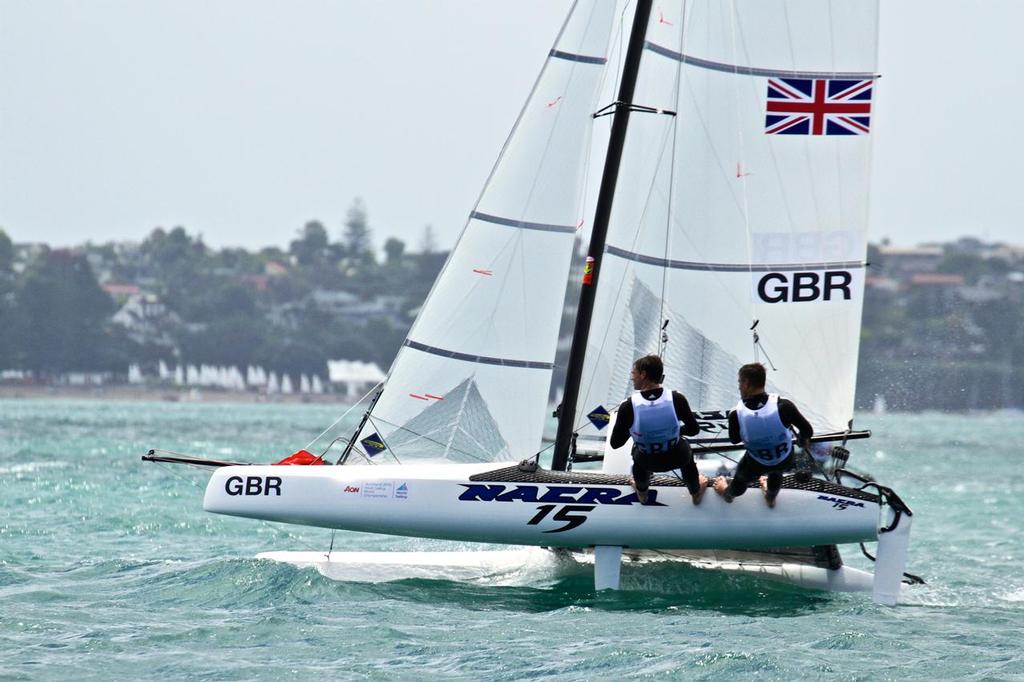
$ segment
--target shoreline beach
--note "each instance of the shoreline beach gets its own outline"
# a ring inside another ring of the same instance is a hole
[[[176,388],[172,387],[150,388],[126,385],[112,386],[56,386],[34,385],[0,385],[0,400],[41,399],[135,400],[177,402],[246,403],[307,403],[349,405],[354,400],[339,394],[284,394],[278,393],[269,395],[252,391],[235,391],[205,388]]]

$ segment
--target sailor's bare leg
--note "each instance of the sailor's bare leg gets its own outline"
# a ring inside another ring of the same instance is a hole
[[[630,486],[634,489],[637,496],[638,501],[642,504],[646,504],[648,500],[649,490],[642,490],[638,489],[634,478],[630,476],[629,481]]]
[[[704,475],[700,473],[699,479],[700,487],[698,493],[692,495],[692,500],[694,505],[698,505],[701,501],[707,488],[709,483],[708,478]]]
[[[759,484],[765,496],[766,502],[769,508],[774,508],[777,494],[773,494],[769,491],[768,484],[768,477],[763,475],[759,479]]]

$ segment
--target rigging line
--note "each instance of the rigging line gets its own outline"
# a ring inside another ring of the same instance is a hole
[[[422,439],[439,446],[443,447],[447,444],[423,434],[419,433],[407,427],[399,425],[377,416],[376,420],[386,425],[394,427],[398,430],[410,433],[418,439]],[[451,450],[482,463],[486,463],[490,461],[486,459],[461,450],[453,446]],[[374,423],[376,429],[376,422]]]
[[[677,114],[672,129],[672,145],[669,160],[669,191],[665,223],[665,238],[664,259],[668,263],[671,244],[675,191],[675,173],[677,160],[678,140],[678,134],[681,123]],[[670,269],[663,267],[659,320],[663,324],[659,338],[659,356],[666,352],[667,340],[664,328],[669,324],[666,315],[666,292]],[[674,85],[675,93],[675,104],[674,108],[677,113],[681,110],[681,82],[683,71],[683,64],[681,60],[676,66],[676,76]],[[684,0],[679,25],[679,38],[680,50],[685,53],[686,0]]]
[[[627,0],[620,15],[618,30],[618,43],[619,41],[618,55],[616,61],[616,71],[613,85],[614,91],[617,91],[621,78],[624,61],[625,48],[624,43],[626,39],[627,31],[625,30],[626,26],[626,16],[632,3],[631,0]]]
[[[753,280],[753,250],[746,176],[738,173],[740,185],[740,193],[742,204],[742,213],[746,242],[749,277]],[[738,29],[738,15],[735,0],[730,5],[730,22],[732,49],[732,61],[735,65],[739,62]],[[733,89],[736,121],[742,120],[742,109],[740,103],[740,89],[742,85],[742,80],[734,79]],[[745,140],[741,126],[737,125],[737,143],[740,160],[744,159]],[[757,302],[754,295],[754,287],[748,287],[748,293],[750,305],[751,319],[755,319],[757,314]],[[757,360],[757,346],[755,340],[754,355]],[[735,73],[738,74],[738,67],[734,67]]]
[[[693,114],[711,148],[720,176],[724,178],[729,175],[726,165],[722,163],[722,157],[710,134],[708,121],[702,116],[700,111],[695,109]],[[673,216],[673,223],[684,227],[680,233],[691,251],[701,256],[700,260],[709,261],[713,259],[704,255],[704,251],[699,244],[695,243],[692,237],[682,224]],[[735,296],[731,286],[719,286],[719,293],[725,293],[737,308],[742,308],[746,299],[741,300]],[[737,198],[733,184],[729,182],[728,187],[729,194],[738,213],[743,211],[741,203]],[[715,281],[721,282],[727,279],[728,275],[712,270]],[[691,90],[687,80],[687,91],[696,101],[696,94]],[[789,210],[787,206],[787,214]]]
[[[581,415],[580,421],[573,428],[574,433],[587,426],[589,419],[586,415]],[[610,414],[616,414],[622,403],[616,402],[616,404],[608,409]],[[611,432],[603,438],[606,442]],[[551,447],[555,444],[551,443],[545,450]]]
[[[185,458],[189,458],[200,459],[199,455],[195,455],[190,453],[184,453],[163,449],[154,448],[152,452],[159,453],[163,453],[179,457]]]
[[[523,245],[525,234],[518,234],[510,259],[518,260],[520,272],[520,300],[526,301],[528,279],[527,274],[527,262]],[[588,126],[583,145],[583,178],[582,185],[577,192],[576,201],[585,201],[587,184],[590,176],[589,165],[592,151],[589,141],[593,133],[593,123]],[[552,149],[552,143],[565,107],[559,107],[549,132],[538,166],[543,167]],[[541,177],[541,173],[535,173],[524,203],[524,214],[532,204]],[[493,322],[499,308],[494,307],[488,319],[480,322],[486,322],[485,333],[497,334],[497,327]],[[522,338],[527,339],[530,323],[528,311],[525,306],[521,309],[522,317]],[[575,251],[576,234],[574,233],[570,248],[568,277],[572,270],[571,266]],[[596,19],[597,12],[592,11],[587,21],[586,29],[582,32],[583,37],[589,33],[589,29]],[[607,76],[607,71],[602,69],[595,94],[599,97],[601,88]],[[577,74],[577,64],[573,63],[566,81],[571,84]],[[578,206],[577,215],[585,213],[585,203]],[[499,298],[506,284],[504,277],[499,292]],[[525,412],[520,415],[524,422],[529,416]],[[559,321],[563,311],[559,308]]]
[[[651,203],[651,196],[654,192],[657,182],[657,174],[656,170],[653,174],[641,215],[633,235],[631,246],[635,251],[640,234],[640,227],[643,223]],[[631,272],[635,277],[635,266],[631,261],[623,270],[617,287],[604,289],[606,291],[613,291],[622,292],[627,278]],[[604,353],[612,330],[612,325],[605,325],[604,333],[597,347],[597,356],[601,357]],[[589,396],[596,380],[596,373],[591,373],[585,391],[581,391],[580,395]],[[654,168],[660,167],[663,157],[666,152],[667,145],[659,144],[660,153]],[[612,308],[613,312],[620,304],[622,300],[621,295],[613,299]],[[574,431],[585,426],[586,422],[582,422],[574,427]],[[667,130],[662,139],[663,144],[668,135]],[[611,319],[615,319],[613,315]]]
[[[521,232],[509,236],[509,239],[497,254],[491,259],[490,264],[497,262],[503,251],[511,247],[510,262],[518,258],[521,275],[520,280],[522,300],[526,300],[525,296],[527,279],[526,274],[526,262],[522,245],[526,235]],[[565,108],[560,106],[555,113],[554,121],[550,128],[543,151],[538,162],[538,167],[542,168],[552,148],[552,141],[558,128],[558,123]],[[535,172],[523,205],[523,213],[527,214],[543,174]],[[493,323],[499,308],[493,306],[489,317],[481,318],[478,328],[484,330],[486,336],[495,333],[496,328]],[[571,84],[575,79],[579,64],[572,61],[566,81]],[[531,104],[534,92],[531,93],[516,123],[517,127]],[[591,12],[582,35],[587,35],[589,28],[595,20],[596,12]],[[499,287],[499,298],[511,278],[502,277]],[[528,328],[528,321],[525,309],[522,321],[524,336]],[[568,24],[567,20],[555,43],[556,49],[560,43],[565,29]],[[490,176],[476,204],[481,201],[490,185]],[[463,297],[464,302],[473,291],[479,287],[475,283]],[[551,58],[549,57],[536,83],[540,82]],[[515,127],[506,144],[506,148],[514,138],[516,130]],[[460,304],[451,307],[453,314],[463,308]],[[496,170],[505,152],[505,147],[495,166]],[[570,13],[571,18],[576,10],[575,3]]]
[[[380,438],[382,443],[385,447],[385,448],[391,455],[400,466],[401,462],[398,457],[396,451],[388,445],[387,441],[384,436],[380,434],[380,430],[377,426],[372,417],[369,417],[369,421]]]
[[[592,167],[594,147],[593,139],[596,126],[595,120],[593,116],[586,132],[584,166],[584,174],[581,185],[578,200],[579,211],[577,225],[582,226],[587,216],[590,183],[593,176]],[[614,49],[612,45],[617,41],[619,45],[619,52],[621,56],[625,17],[630,3],[626,2],[624,6],[613,34],[608,42],[607,48],[607,59],[612,60]],[[607,87],[611,69],[603,68],[595,91],[595,102],[600,101]],[[622,66],[622,59],[615,58],[616,70],[612,85],[612,92],[616,91]],[[576,239],[581,237],[579,228],[574,238],[572,259],[569,263],[574,263],[577,255],[576,244]],[[569,278],[573,277],[572,265],[570,265]],[[604,108],[615,106],[611,104]]]
[[[329,432],[343,420],[347,417],[349,413],[361,404],[368,396],[379,388],[383,382],[380,382],[372,388],[363,396],[322,432],[307,444],[304,449],[308,449],[321,438]]]
[[[345,439],[343,436],[338,436],[331,441],[317,458],[319,460],[325,460],[326,455],[335,444]],[[327,464],[325,461],[323,463]]]
[[[834,70],[837,63],[836,55],[835,22],[832,3],[826,5],[829,42],[830,64]],[[846,183],[839,181],[835,185],[836,209],[839,219],[839,226],[848,224],[845,219],[844,199]],[[821,348],[835,347],[828,338],[827,331],[827,326],[822,319],[817,318],[813,327],[817,337],[817,345]],[[834,170],[836,179],[842,178],[842,151],[840,145],[833,143]],[[849,357],[849,353],[842,353],[836,352],[837,357]],[[824,220],[819,219],[819,225],[825,224]]]
[[[592,169],[594,146],[594,136],[596,124],[592,118],[586,129],[584,145],[583,176],[577,199],[578,210],[577,215],[577,231],[574,236],[567,283],[563,293],[567,294],[573,280],[574,275],[573,266],[577,259],[577,240],[582,237],[579,228],[584,225],[587,215],[590,184],[593,176]],[[610,70],[606,68],[601,70],[601,75],[594,93],[594,102],[600,101],[608,80]],[[606,48],[608,59],[612,57],[612,48],[611,44],[615,39],[613,35]],[[563,304],[562,311],[564,317],[565,303],[568,299],[563,294]],[[619,27],[620,37],[622,28],[622,18],[620,15]]]
[[[542,455],[550,450],[554,447],[555,443],[551,442],[549,445],[541,449],[535,453],[532,457],[527,459],[536,459],[539,464],[539,459]]]
[[[512,249],[509,259],[509,267],[513,261],[518,261],[520,273],[520,300],[527,301],[527,265],[523,243],[526,238],[525,233],[519,232],[511,242]],[[552,141],[558,128],[558,124],[565,107],[559,107],[555,114],[555,119],[550,128],[542,153],[538,162],[538,168],[543,168],[552,148]],[[489,316],[480,322],[484,326],[485,338],[498,335],[498,327],[493,323],[500,307],[494,305]],[[538,172],[534,176],[523,205],[523,214],[528,214],[542,174]],[[529,318],[527,308],[523,306],[521,310],[522,339],[528,338]],[[496,300],[500,300],[511,278],[502,276]],[[566,82],[571,83],[576,75],[578,63],[573,62]],[[445,451],[446,457],[454,435],[454,428]],[[456,422],[461,423],[463,411],[461,407]],[[593,22],[595,13],[591,12],[587,27]],[[463,408],[468,397],[468,391],[463,401]],[[584,158],[589,158],[589,149]],[[575,244],[575,233],[571,243]]]
[[[558,130],[558,124],[566,107],[558,106],[555,112],[554,120],[551,125],[537,164],[538,169],[543,168],[552,148],[552,142]],[[536,192],[542,176],[541,172],[535,172],[523,203],[523,214],[528,215]],[[525,234],[519,233],[513,248],[512,259],[518,253],[521,267],[525,267],[522,245]],[[566,81],[571,87],[579,67],[579,63],[572,61]],[[591,12],[586,28],[583,32],[584,37],[595,18],[595,12]],[[497,314],[497,306],[492,310],[491,319]],[[522,284],[524,288],[523,292],[525,295],[525,275]],[[524,332],[526,327],[526,320],[524,316]],[[490,330],[494,330],[493,325],[489,325]]]
[[[523,241],[527,236],[520,231],[514,234],[510,234],[508,239],[498,252],[492,258],[489,262],[489,266],[497,262],[507,249],[511,249],[511,253],[509,256],[509,261],[516,259],[517,254],[520,267],[521,276],[520,283],[523,289],[521,293],[525,296],[525,289],[527,281],[525,274],[525,269],[526,263],[522,246]],[[555,115],[555,121],[550,129],[538,166],[542,168],[552,148],[552,141],[555,135],[558,125],[558,121],[562,115],[563,107],[559,107]],[[535,173],[524,203],[524,213],[527,212],[531,205],[539,183],[541,178],[541,173]],[[489,317],[480,319],[477,329],[482,329],[485,333],[489,330],[492,334],[496,328],[493,322],[498,311],[498,307],[493,307]],[[570,68],[570,73],[567,79],[569,81],[573,80],[577,71],[577,64],[574,62]],[[463,302],[469,298],[470,294],[481,285],[475,283],[462,297]],[[509,278],[501,278],[501,283],[499,286],[499,298],[508,283]],[[522,319],[524,333],[528,330],[528,320],[524,312],[523,321]],[[451,310],[454,314],[461,310],[463,306],[461,304],[452,306]],[[489,187],[490,179],[489,177],[488,184],[480,196],[477,203],[481,200]],[[510,136],[506,146],[510,143],[514,135],[515,130]],[[590,17],[589,22],[595,21],[593,12]],[[589,146],[587,146],[587,154],[586,158],[589,159]],[[526,107],[524,107],[521,117],[525,115]],[[457,242],[454,252],[459,247]],[[530,102],[529,100],[526,106],[529,106]],[[558,39],[561,40],[561,33]],[[442,278],[439,276],[438,281]]]
[[[377,391],[349,439],[344,450],[335,463],[335,465],[343,464],[346,461],[355,445],[358,437],[365,426],[384,391],[384,387],[382,385]]]
[[[772,145],[768,145],[769,154],[779,185],[779,195],[788,218],[791,230],[796,223],[785,188],[782,183],[783,176],[779,167],[779,160]],[[787,45],[789,49],[791,69],[799,70],[795,53],[792,26],[786,5],[784,3],[783,8],[784,27],[786,31]],[[809,175],[810,173],[809,148],[804,144],[803,149]],[[819,214],[816,197],[812,188],[810,192],[815,214]],[[786,315],[789,325],[796,327],[792,312],[786,308]],[[756,98],[756,81],[752,79],[750,84]],[[817,366],[817,360],[812,360],[815,364],[816,376],[820,376],[820,370]],[[757,361],[757,347],[755,347],[755,361]],[[765,350],[762,344],[761,350]]]
[[[461,425],[462,420],[469,397],[470,393],[468,389],[463,392],[462,400],[460,402],[454,423],[456,427],[451,429],[445,446],[444,455],[446,459],[450,450],[451,450],[457,428]],[[475,378],[476,374],[474,371],[469,378],[470,383],[469,386],[475,384]]]
[[[727,459],[735,464],[738,464],[738,460],[734,459],[728,455],[723,452],[710,451],[710,454],[714,454],[726,459]],[[702,453],[708,450],[708,446],[704,444],[700,443],[691,443],[691,445],[695,445],[699,448]]]
[[[439,320],[439,324],[453,325],[464,318],[465,303],[484,285],[484,279],[478,279],[465,289],[460,298],[447,307],[445,312],[451,313],[441,321],[440,311],[430,317]],[[485,263],[490,270],[505,257],[507,251],[511,249],[513,254],[523,235],[517,230],[510,233],[504,243],[497,247],[490,259]],[[480,317],[476,326],[469,329],[470,335],[479,333],[481,329],[485,330],[493,327],[493,318],[498,309],[496,305],[491,308],[491,316],[487,318]],[[429,296],[424,301],[418,321],[430,301]],[[498,277],[502,282],[500,286],[502,292],[509,277]],[[410,339],[414,336],[411,328],[406,338]],[[452,250],[453,255],[460,246],[458,242]],[[438,282],[444,274],[443,270],[438,276]],[[508,261],[513,260],[510,255]]]
[[[771,359],[766,350],[761,343],[759,334],[756,330],[760,320],[756,318],[750,328],[752,334],[753,350],[755,362],[760,362],[760,353],[763,353],[772,370],[777,371],[777,369]]]
[[[155,462],[162,468],[169,472],[171,475],[184,481],[196,488],[200,488],[199,484],[192,479],[186,477],[177,471],[169,464],[160,462]],[[198,469],[199,467],[195,465],[191,465]]]
[[[782,180],[783,175],[779,167],[779,161],[773,147],[770,143],[767,147],[779,186],[778,194],[788,217],[790,228],[796,224]],[[793,50],[793,40],[787,13],[786,16],[786,30],[790,52],[792,69],[799,69]],[[734,27],[739,37],[739,43],[743,50],[744,57],[749,61],[749,55],[747,51],[743,26],[737,22]],[[808,357],[815,376],[821,376],[822,372],[817,357],[812,354],[805,354],[805,361]],[[794,328],[799,328],[791,308],[782,308],[787,324]],[[758,351],[764,353],[773,369],[777,371],[768,355],[763,342],[754,347],[755,361],[760,361]],[[753,320],[757,319],[757,302],[753,295],[754,288],[750,287],[748,291],[752,304]],[[809,148],[805,142],[803,148],[808,175],[811,176],[811,166],[809,158]],[[757,79],[749,79],[752,96],[758,98],[762,96],[757,90]],[[746,179],[743,180],[744,217],[749,220],[749,215],[746,208],[747,193]],[[810,191],[815,215],[820,214],[814,192]],[[751,236],[748,221],[748,254],[752,251]],[[801,373],[799,368],[791,368],[798,378]],[[821,347],[830,347],[829,343],[820,340]],[[820,335],[821,328],[820,323],[817,327]],[[749,261],[752,270],[752,257]]]
[[[540,72],[536,78],[526,99],[488,175],[479,192],[470,212],[465,221],[453,248],[449,252],[448,256],[425,298],[421,310],[429,303],[438,286],[453,263],[453,258],[473,219],[473,215],[477,210],[498,169],[505,157],[511,143],[520,127],[528,108],[533,100],[553,58],[548,52]],[[556,50],[577,8],[577,3],[574,1],[556,37],[551,49]],[[418,325],[424,316],[419,314],[405,337],[410,339],[418,329]],[[400,350],[387,374],[385,382],[391,375],[401,354]]]
[[[747,183],[745,175],[741,179],[741,193],[743,204],[743,214],[747,239],[748,264],[751,271],[750,276],[753,280],[752,233],[750,228]],[[780,186],[779,194],[781,198],[791,226],[796,224],[782,182],[782,174],[778,165],[778,160],[773,147],[770,143],[767,147],[774,167],[777,180]],[[733,38],[735,55],[737,40],[747,61],[751,61],[746,45],[743,27],[739,22],[734,2],[732,17]],[[763,344],[757,339],[753,348],[755,362],[760,362],[759,351],[764,353],[774,371],[778,370],[769,358]],[[757,323],[757,309],[758,303],[754,295],[754,290],[752,286],[748,290],[754,327]],[[798,68],[793,51],[793,44],[787,13],[786,18],[786,26],[791,56],[791,65],[794,70]],[[750,79],[750,88],[755,99],[759,97],[757,90],[758,79]],[[784,309],[789,325],[796,327],[792,310]],[[742,149],[745,145],[745,140],[740,129],[739,134]],[[736,87],[736,101],[739,106],[739,87]],[[809,159],[807,145],[803,146],[805,157]],[[815,200],[815,214],[819,214]],[[807,163],[809,171],[810,163],[808,159]],[[812,191],[812,201],[814,196]]]
[[[788,10],[788,5],[782,2],[783,23],[785,27],[788,49],[789,47],[791,69],[795,71],[798,70],[794,48],[794,44],[792,28]],[[833,59],[832,65],[834,68],[835,64]]]

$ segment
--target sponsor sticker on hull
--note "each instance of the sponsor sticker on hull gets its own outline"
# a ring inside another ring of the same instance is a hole
[[[390,482],[366,482],[362,484],[361,495],[366,498],[375,498],[379,499],[392,498],[394,495],[394,483]]]
[[[864,502],[846,499],[823,494],[819,494],[817,499],[832,503],[833,509],[844,510],[850,507],[857,507],[864,508]]]
[[[409,485],[405,482],[398,483],[391,481],[380,481],[376,482],[363,482],[358,485],[350,484],[345,487],[345,492],[356,493],[364,498],[375,499],[389,499],[406,500],[409,496]]]
[[[572,530],[584,524],[588,519],[588,513],[600,505],[630,506],[640,503],[635,492],[625,492],[616,487],[598,486],[523,485],[483,484],[459,484],[465,489],[459,496],[459,501],[494,503],[524,503],[528,505],[537,504],[531,517],[526,521],[526,525],[533,526],[549,525],[553,523],[562,524],[556,527],[540,531],[544,533],[558,533]],[[668,506],[657,501],[657,490],[651,489],[645,506]]]

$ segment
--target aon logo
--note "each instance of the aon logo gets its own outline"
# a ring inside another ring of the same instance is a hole
[[[782,273],[778,272],[767,273],[760,278],[756,286],[757,295],[763,302],[772,303],[851,300],[851,285],[853,278],[850,272],[843,270],[835,271]]]

